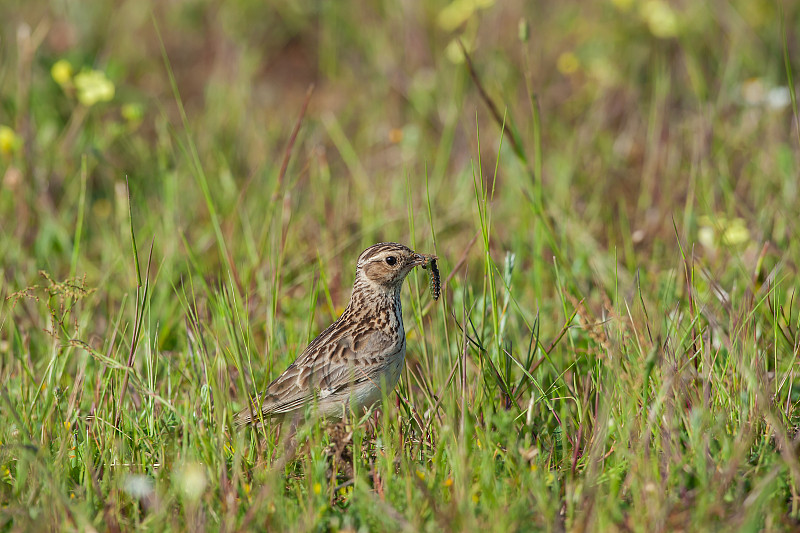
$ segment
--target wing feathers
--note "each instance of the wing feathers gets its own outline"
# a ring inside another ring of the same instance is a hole
[[[379,376],[383,369],[380,359],[388,360],[404,343],[398,347],[397,342],[384,332],[376,329],[346,332],[342,335],[335,335],[335,323],[313,341],[287,370],[272,382],[262,396],[253,400],[252,410],[246,409],[235,416],[235,423],[240,426],[252,422],[251,413],[258,413],[259,407],[264,418],[279,416],[300,409],[305,405],[316,401],[324,404],[326,399],[339,397],[350,387],[368,381],[374,381],[374,376]]]

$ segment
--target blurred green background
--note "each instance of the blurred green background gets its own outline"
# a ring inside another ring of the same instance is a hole
[[[41,268],[65,276],[80,192],[81,157],[87,156],[86,212],[81,271],[96,277],[121,257],[107,244],[128,232],[124,182],[129,179],[135,219],[144,224],[142,235],[184,235],[191,244],[210,239],[208,213],[196,175],[202,167],[226,239],[243,240],[250,233],[257,248],[274,222],[275,188],[293,218],[286,238],[312,245],[293,250],[292,257],[308,257],[323,249],[408,237],[406,204],[424,206],[427,193],[448,252],[462,250],[472,237],[472,177],[479,158],[487,184],[497,169],[495,219],[508,221],[520,207],[519,194],[537,194],[562,226],[574,222],[605,249],[617,247],[620,262],[632,269],[651,258],[652,248],[674,247],[672,218],[692,237],[700,216],[742,218],[756,240],[786,241],[795,201],[796,152],[781,41],[779,6],[772,2],[681,3],[620,1],[561,4],[470,2],[431,4],[276,2],[73,3],[9,2],[3,6],[2,122],[7,128],[3,151],[3,255],[16,283],[28,280]],[[468,48],[487,92],[519,134],[531,169],[541,167],[541,177],[525,170],[506,143],[496,164],[499,130],[479,98],[456,44],[460,38]],[[316,86],[286,179],[278,185],[277,176],[292,129],[310,84]],[[498,247],[527,242],[531,233],[505,222],[494,227]],[[178,255],[166,237],[156,252],[172,277]],[[531,94],[541,114],[541,162],[534,159],[535,130]],[[78,75],[96,70],[107,88],[78,87]],[[797,11],[789,6],[785,17],[791,51]],[[527,41],[520,42],[520,24],[527,24]],[[91,91],[111,91],[95,102]]]

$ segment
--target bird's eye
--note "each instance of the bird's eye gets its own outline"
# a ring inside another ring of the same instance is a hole
[[[397,258],[394,256],[390,256],[385,259],[385,260],[388,265],[393,266],[397,263]]]

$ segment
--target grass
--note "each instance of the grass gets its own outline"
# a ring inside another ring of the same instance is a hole
[[[553,531],[795,530],[800,523],[800,388],[795,375],[800,323],[797,305],[798,124],[794,86],[800,12],[794,4],[751,1],[688,3],[621,1],[549,5],[440,3],[106,3],[10,2],[0,7],[0,357],[0,530],[420,530]],[[443,298],[431,301],[426,272],[413,272],[403,291],[409,356],[400,383],[374,415],[338,427],[306,426],[300,458],[280,470],[269,466],[282,452],[274,427],[231,431],[232,414],[281,371],[347,304],[357,253],[381,239],[403,242],[440,258]]]

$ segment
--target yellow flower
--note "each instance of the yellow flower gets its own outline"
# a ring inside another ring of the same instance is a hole
[[[7,158],[17,151],[21,144],[21,141],[12,128],[4,125],[0,125],[0,153]]]
[[[313,488],[314,493],[317,495],[321,494],[322,488],[321,484],[319,482],[315,482],[317,483],[314,483]]]
[[[449,487],[453,485],[453,479],[449,477],[444,481],[444,486],[447,487]]]
[[[728,247],[737,247],[748,244],[751,240],[751,234],[747,227],[744,219],[737,217],[730,219],[722,215],[718,215],[713,218],[703,214],[698,220],[699,225],[698,232],[698,241],[708,250],[713,251],[720,245]]]
[[[70,62],[64,59],[62,59],[53,64],[51,68],[51,76],[61,87],[70,86],[73,74],[73,68]]]
[[[453,38],[445,49],[445,56],[452,64],[462,64],[465,60],[464,52],[459,43],[459,38]],[[466,40],[461,38],[461,40],[468,54],[474,50],[474,45]]]
[[[113,99],[115,92],[115,87],[112,81],[107,78],[104,72],[96,70],[82,71],[74,77],[74,83],[77,90],[77,96],[80,103],[88,107],[100,102],[106,102]]]
[[[729,221],[730,223],[725,229],[721,237],[721,241],[724,245],[731,246],[736,246],[748,243],[750,240],[750,233],[743,219],[738,217]]]
[[[577,56],[572,52],[565,52],[560,54],[557,60],[557,68],[562,74],[567,75],[575,73],[578,69],[580,65],[580,62]]]
[[[417,477],[421,480],[424,481],[426,476],[425,477],[425,472],[421,471],[422,470],[417,470],[416,473]]]
[[[441,10],[437,18],[437,22],[442,29],[446,31],[452,31],[456,29],[469,19],[479,9],[486,9],[493,5],[496,0],[455,0]]]
[[[645,21],[651,33],[655,36],[661,38],[666,38],[675,37],[678,32],[678,18],[674,10],[667,3],[660,0],[650,0],[642,5],[640,13],[642,17]]]

